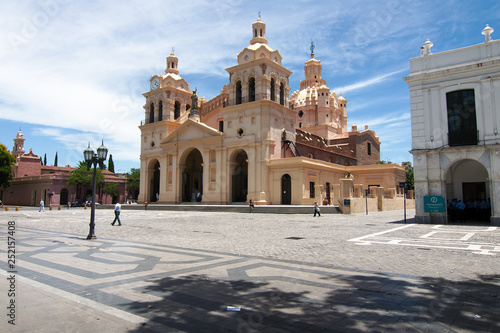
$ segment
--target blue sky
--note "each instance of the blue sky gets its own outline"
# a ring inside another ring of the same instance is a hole
[[[481,32],[487,23],[498,31],[491,37],[500,36],[500,1],[404,1],[400,0],[382,1],[240,1],[236,0],[208,1],[82,1],[66,0],[12,1],[0,0],[0,142],[11,150],[16,132],[21,129],[25,138],[25,148],[42,157],[46,154],[50,166],[57,151],[59,165],[69,164],[75,166],[83,157],[82,152],[89,142],[95,150],[103,139],[115,163],[115,171],[126,172],[133,167],[139,167],[140,133],[138,126],[144,117],[144,92],[148,91],[150,76],[165,71],[165,60],[173,47],[178,58],[180,74],[199,95],[210,99],[218,94],[229,78],[225,69],[236,64],[236,55],[250,43],[252,26],[261,11],[261,20],[267,24],[266,35],[269,46],[278,50],[283,57],[283,65],[294,73],[290,78],[291,92],[297,90],[302,79],[304,62],[310,58],[310,41],[314,40],[316,58],[322,61],[324,78],[329,88],[347,99],[348,125],[369,126],[381,138],[381,159],[398,163],[411,160],[410,102],[408,88],[402,77],[409,75],[409,59],[420,55],[420,47],[428,38],[434,43],[433,54],[484,42]]]

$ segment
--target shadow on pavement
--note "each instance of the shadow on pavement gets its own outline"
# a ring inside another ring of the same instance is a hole
[[[477,280],[470,280],[457,283],[446,279],[423,278],[414,280],[380,273],[371,275],[324,276],[325,283],[335,283],[335,287],[321,300],[311,299],[306,292],[292,292],[269,288],[269,283],[261,282],[211,280],[204,276],[194,275],[178,278],[163,278],[140,291],[157,300],[149,302],[136,302],[120,305],[126,310],[149,319],[142,328],[131,332],[142,332],[148,329],[169,332],[167,328],[189,332],[251,332],[264,330],[268,332],[335,332],[347,330],[351,332],[379,332],[389,329],[395,332],[500,332],[500,323],[497,319],[500,312],[500,276],[478,276]],[[241,306],[240,312],[227,311],[227,306]],[[290,289],[303,289],[298,286]]]

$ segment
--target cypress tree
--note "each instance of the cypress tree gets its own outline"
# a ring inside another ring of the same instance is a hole
[[[108,164],[108,171],[115,173],[113,172],[115,172],[114,169],[114,163],[112,158],[112,154],[110,154]]]
[[[58,153],[56,152],[54,163],[54,166],[58,166]]]
[[[47,164],[47,156],[45,153],[44,157],[44,161],[43,165],[46,166]]]

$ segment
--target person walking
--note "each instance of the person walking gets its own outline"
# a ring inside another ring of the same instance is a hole
[[[45,212],[44,206],[44,202],[42,199],[40,202],[40,207],[39,212],[43,212],[41,211]]]
[[[316,215],[317,213],[319,218],[321,216],[320,214],[320,210],[319,206],[317,202],[315,202],[314,205],[314,216],[312,217],[316,217]]]
[[[251,214],[254,208],[254,205],[252,199],[250,199],[249,202],[249,211]]]
[[[121,209],[121,205],[117,202],[115,205],[114,209],[115,217],[114,221],[110,224],[113,226],[114,226],[115,222],[118,221],[118,226],[120,226],[122,225],[119,217]]]

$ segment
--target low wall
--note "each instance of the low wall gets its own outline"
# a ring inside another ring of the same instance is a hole
[[[366,213],[366,207],[368,204],[368,212],[386,211],[395,210],[403,210],[405,205],[404,198],[399,196],[394,198],[390,198],[380,197],[374,196],[376,197],[360,198],[349,198],[350,204],[349,206],[343,206],[343,200],[339,202],[339,207],[344,214]],[[406,209],[415,209],[415,199],[406,199]]]

